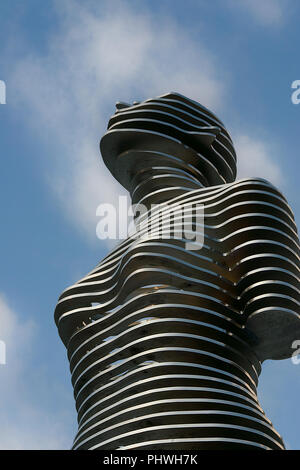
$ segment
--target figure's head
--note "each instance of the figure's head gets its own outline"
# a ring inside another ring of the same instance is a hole
[[[178,169],[190,174],[204,186],[217,185],[234,181],[236,176],[236,156],[232,141],[222,122],[215,115],[202,105],[177,93],[170,93],[139,103],[135,102],[131,105],[126,103],[117,103],[115,112],[108,124],[108,130],[102,138],[100,144],[101,152],[105,163],[113,175],[126,189],[130,190],[132,181],[137,172],[145,172],[158,166]]]

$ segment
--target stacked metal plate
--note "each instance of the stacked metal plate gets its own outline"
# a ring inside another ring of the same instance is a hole
[[[256,390],[262,362],[266,359],[282,359],[292,355],[292,342],[300,337],[299,294],[299,241],[292,211],[282,194],[267,181],[252,177],[235,183],[236,157],[231,138],[220,120],[203,106],[174,92],[157,98],[134,104],[118,103],[115,115],[110,119],[107,132],[101,140],[101,150],[104,161],[117,180],[129,190],[135,203],[163,204],[162,216],[154,211],[148,213],[153,229],[150,236],[144,237],[145,227],[141,223],[138,234],[120,243],[92,272],[62,293],[56,308],[55,317],[60,335],[68,351],[79,424],[73,449],[284,449],[282,439],[262,410],[258,401]],[[203,231],[203,242],[198,249],[187,249],[185,235],[180,238],[163,237],[167,211],[174,210],[173,227],[175,231],[198,203],[204,207],[204,221],[195,226],[198,231]]]

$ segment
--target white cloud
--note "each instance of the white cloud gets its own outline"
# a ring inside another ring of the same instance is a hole
[[[263,26],[276,26],[280,24],[285,20],[288,1],[286,0],[229,0],[228,4],[233,8],[240,8],[244,9],[247,13],[251,15],[253,19]]]
[[[0,450],[67,450],[71,448],[72,440],[66,436],[65,427],[63,423],[64,417],[62,413],[58,418],[57,414],[51,414],[24,403],[18,397],[17,406],[18,415],[13,421],[11,418],[12,413],[8,412],[6,416],[2,413],[1,422],[1,429],[6,431],[1,434]],[[10,406],[14,405],[11,401]]]
[[[5,381],[1,380],[1,392],[12,387],[13,382],[20,371],[21,371],[23,358],[30,353],[30,345],[35,329],[35,324],[32,320],[28,320],[25,322],[20,321],[20,320],[14,311],[10,308],[6,299],[2,293],[0,293],[0,340],[4,342],[6,346],[6,365],[1,367],[2,372],[6,372]],[[18,356],[20,351],[22,351],[22,355]],[[13,374],[9,373],[14,370]]]
[[[256,176],[269,180],[272,184],[281,186],[283,183],[282,171],[271,156],[272,150],[272,146],[267,143],[245,135],[238,135],[234,140],[235,149],[237,153],[238,169],[238,178],[242,178]]]
[[[224,71],[219,69],[214,54],[202,44],[193,40],[190,33],[168,19],[155,17],[130,7],[128,2],[105,1],[94,3],[94,8],[86,7],[94,2],[61,1],[56,4],[61,26],[49,39],[46,53],[41,55],[35,50],[26,50],[22,58],[16,61],[10,80],[10,89],[15,91],[14,101],[23,125],[28,122],[34,131],[34,137],[43,144],[38,147],[46,156],[43,164],[49,185],[59,201],[64,212],[79,229],[94,237],[97,220],[95,214],[97,205],[102,202],[114,202],[122,190],[101,162],[98,146],[98,142],[105,129],[108,118],[114,111],[114,103],[117,99],[126,101],[143,99],[170,91],[178,91],[217,111],[226,105],[226,88],[228,84],[224,82]],[[61,410],[50,413],[36,397],[29,398],[31,386],[27,373],[38,326],[30,321],[23,322],[21,317],[10,308],[4,297],[0,295],[0,338],[7,343],[7,366],[0,366],[0,415],[5,432],[1,434],[0,447],[5,449],[32,448],[68,448],[70,444],[64,422],[68,421]],[[235,140],[239,163],[239,177],[258,175],[265,177],[276,184],[280,181],[280,173],[266,144],[241,134]],[[45,429],[45,434],[41,433],[41,427]]]
[[[113,178],[103,164],[100,156],[98,143],[105,130],[108,119],[114,111],[114,103],[118,100],[130,101],[143,99],[170,91],[178,91],[217,111],[226,105],[225,95],[228,84],[224,78],[224,71],[218,69],[217,61],[212,52],[198,41],[193,40],[189,33],[166,17],[155,17],[140,9],[134,9],[126,2],[81,3],[72,0],[57,2],[57,10],[61,25],[49,39],[47,53],[42,56],[35,52],[26,52],[21,60],[17,61],[11,80],[18,106],[26,121],[34,128],[35,133],[50,149],[45,152],[48,160],[43,162],[49,184],[67,216],[75,225],[92,239],[96,240],[96,207],[103,202],[117,203],[118,195],[127,193]],[[251,141],[242,135],[236,142],[240,151],[240,175],[247,176],[257,173],[279,178],[278,170],[261,142]],[[274,12],[278,3],[274,0]],[[252,9],[245,0],[244,5]],[[257,7],[260,12],[264,7]]]
[[[45,405],[45,394],[44,390],[48,388],[53,391],[56,385],[48,382],[47,373],[44,377],[40,369],[35,365],[36,343],[38,327],[31,319],[23,320],[21,316],[12,309],[4,295],[0,292],[0,339],[6,343],[6,365],[0,365],[0,414],[1,420],[0,449],[58,449],[71,448],[71,439],[67,430],[72,418],[58,405],[54,411]],[[61,398],[63,391],[56,390],[56,396]]]
[[[50,184],[60,201],[65,212],[80,229],[95,237],[96,220],[95,211],[100,202],[114,202],[119,194],[126,194],[105,168],[99,153],[98,143],[105,130],[108,118],[113,114],[115,100],[130,101],[144,99],[170,91],[178,91],[215,109],[220,107],[224,100],[224,74],[219,77],[214,57],[203,45],[191,39],[190,33],[166,18],[157,17],[133,8],[126,2],[108,2],[92,3],[93,7],[89,9],[86,4],[74,1],[57,2],[61,28],[49,39],[48,52],[43,56],[28,52],[15,66],[11,86],[15,91],[15,96],[27,122],[31,124],[39,138],[45,138],[51,149],[51,162],[45,162]]]

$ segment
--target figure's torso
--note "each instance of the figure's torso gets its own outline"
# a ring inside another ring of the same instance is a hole
[[[169,448],[177,442],[177,448],[282,448],[282,441],[257,403],[256,388],[261,363],[255,351],[255,339],[245,326],[247,318],[257,311],[277,307],[293,310],[293,283],[298,244],[292,215],[284,199],[271,185],[257,178],[229,184],[193,191],[176,198],[176,205],[187,207],[192,203],[204,204],[204,246],[199,250],[185,250],[183,240],[155,238],[127,240],[105,258],[93,272],[63,292],[56,310],[56,316],[61,336],[68,348],[72,377],[80,423],[75,448],[114,448],[118,447]],[[276,282],[280,274],[285,284]]]

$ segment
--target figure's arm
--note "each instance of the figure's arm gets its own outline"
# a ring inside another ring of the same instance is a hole
[[[268,359],[282,359],[290,357],[294,351],[292,345],[294,341],[300,339],[300,308],[299,283],[300,277],[299,240],[293,214],[286,200],[279,191],[266,181],[252,179],[254,192],[249,197],[244,226],[237,235],[234,246],[227,255],[228,262],[235,274],[240,299],[241,313],[247,317],[246,326],[250,332],[254,333],[254,348],[261,361]]]

